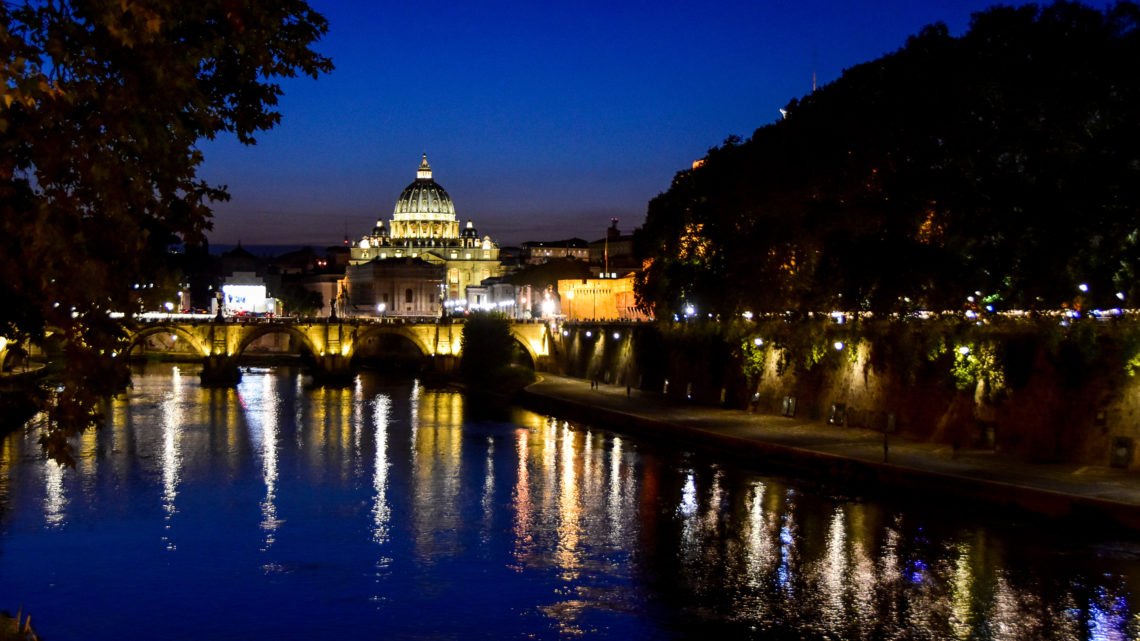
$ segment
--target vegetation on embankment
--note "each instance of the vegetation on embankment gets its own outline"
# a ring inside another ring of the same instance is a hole
[[[473,314],[465,321],[462,332],[462,356],[459,367],[461,379],[468,389],[478,391],[490,391],[510,394],[516,392],[535,380],[533,369],[520,363],[520,348],[511,333],[510,320],[500,314],[481,313]]]
[[[1031,459],[1136,467],[1134,449],[1140,435],[1134,419],[1140,412],[1140,387],[1134,375],[1140,367],[1140,324],[1130,320],[1100,321],[1049,316],[1012,318],[996,315],[981,320],[955,316],[927,319],[854,320],[843,323],[819,315],[792,320],[779,318],[728,323],[670,323],[647,326],[568,325],[554,354],[561,370],[570,375],[656,391],[695,402],[741,408],[898,432],[914,439],[1001,450]]]

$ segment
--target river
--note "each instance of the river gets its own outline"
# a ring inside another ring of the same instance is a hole
[[[77,467],[63,470],[40,454],[36,423],[0,441],[0,608],[29,612],[40,635],[52,641],[87,639],[906,639],[1134,640],[1140,638],[1140,544],[963,513],[963,509],[830,496],[810,486],[676,447],[421,386],[418,382],[363,374],[346,390],[311,388],[296,369],[270,368],[248,370],[235,390],[203,390],[195,366],[151,364],[135,373],[133,388],[108,406],[106,427],[76,439]]]

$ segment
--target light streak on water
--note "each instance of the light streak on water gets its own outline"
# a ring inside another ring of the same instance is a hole
[[[372,538],[375,543],[382,545],[388,542],[391,512],[387,497],[388,487],[388,473],[390,465],[388,458],[388,436],[391,406],[391,399],[386,395],[378,395],[372,401],[375,436],[375,452],[373,470],[373,495],[372,518],[373,523]]]

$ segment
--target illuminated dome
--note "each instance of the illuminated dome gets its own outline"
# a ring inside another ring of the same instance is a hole
[[[425,153],[417,173],[417,179],[404,189],[397,201],[394,210],[394,220],[455,220],[455,209],[450,197],[444,189],[433,180],[430,166]]]
[[[404,189],[396,203],[389,234],[393,240],[410,239],[457,239],[460,225],[456,219],[455,209],[450,197],[444,189],[433,180],[431,168],[425,154],[417,171],[417,179]]]

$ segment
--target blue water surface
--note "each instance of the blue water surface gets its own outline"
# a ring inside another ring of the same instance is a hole
[[[415,380],[388,380],[365,373],[344,391],[311,387],[297,369],[250,369],[235,390],[203,390],[193,366],[150,365],[135,375],[133,388],[107,407],[107,425],[76,440],[77,467],[63,470],[40,453],[36,423],[0,442],[0,607],[31,613],[36,630],[47,639],[635,639],[742,638],[785,639],[1136,639],[1140,549],[1134,543],[1049,533],[1041,524],[975,522],[966,514],[830,497],[798,484],[655,442],[423,387]]]

